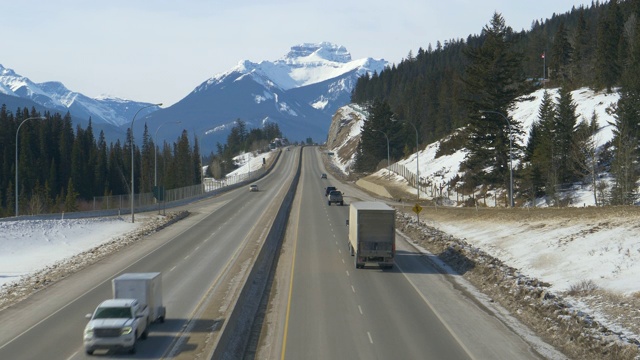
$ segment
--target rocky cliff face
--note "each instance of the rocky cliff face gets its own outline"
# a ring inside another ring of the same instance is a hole
[[[334,115],[329,129],[326,146],[328,151],[333,152],[335,157],[334,162],[346,175],[352,171],[348,170],[353,163],[358,144],[360,140],[360,133],[363,122],[367,115],[365,110],[361,106],[354,104],[350,104],[339,108]]]

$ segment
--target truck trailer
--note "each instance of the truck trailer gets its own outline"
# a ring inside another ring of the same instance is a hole
[[[163,305],[162,298],[161,272],[150,272],[146,273],[124,273],[112,280],[113,299],[131,298],[136,299],[142,306],[149,308],[149,322],[164,322],[166,309]]]
[[[395,209],[381,202],[353,202],[350,204],[349,219],[349,232],[348,245],[350,253],[354,258],[355,268],[364,268],[365,265],[373,263],[378,265],[382,268],[392,268],[394,263],[395,251]]]

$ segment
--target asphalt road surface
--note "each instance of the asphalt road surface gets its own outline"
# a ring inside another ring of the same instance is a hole
[[[466,293],[455,286],[448,275],[443,275],[432,265],[427,256],[420,254],[398,235],[396,263],[392,270],[382,270],[376,267],[356,269],[347,247],[348,229],[346,222],[348,215],[348,204],[353,201],[372,199],[369,195],[330,179],[320,179],[325,171],[316,148],[304,148],[302,175],[278,269],[276,284],[264,332],[257,358],[285,359],[542,359],[531,346]],[[344,206],[329,205],[323,196],[325,187],[332,185],[346,193]]]

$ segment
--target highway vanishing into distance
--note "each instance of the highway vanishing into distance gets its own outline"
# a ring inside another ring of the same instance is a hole
[[[212,316],[205,310],[214,297],[220,298],[238,263],[246,264],[242,254],[245,249],[263,238],[282,201],[282,195],[292,182],[301,155],[301,174],[273,282],[268,294],[269,303],[255,347],[246,354],[246,359],[543,359],[530,344],[451,280],[451,275],[443,274],[428,260],[398,234],[396,264],[390,271],[374,268],[356,269],[347,247],[348,204],[353,201],[375,199],[358,189],[329,178],[321,179],[320,174],[325,172],[320,151],[315,146],[282,151],[278,162],[269,174],[257,182],[260,192],[250,192],[244,187],[184,207],[190,216],[114,254],[39,292],[17,305],[0,312],[0,359],[69,359],[104,358],[184,359],[205,358],[204,343],[196,340],[222,328],[224,320]],[[124,272],[147,272],[162,271],[163,295],[167,311],[166,323],[152,325],[148,339],[138,343],[136,354],[96,352],[95,356],[85,355],[82,344],[82,332],[87,321],[84,315],[93,311],[98,303],[111,296],[111,279]],[[334,185],[345,193],[345,206],[327,205],[323,187]]]

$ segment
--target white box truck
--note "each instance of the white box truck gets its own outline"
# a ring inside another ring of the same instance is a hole
[[[381,202],[353,202],[350,204],[349,219],[349,238],[348,244],[350,253],[354,258],[355,268],[363,268],[366,264],[374,263],[378,265],[382,268],[392,268],[394,263],[395,249],[395,209]]]
[[[162,303],[161,273],[157,272],[150,273],[125,273],[112,280],[113,299],[106,300],[99,304],[94,312],[85,316],[90,320],[84,329],[83,340],[86,353],[91,354],[98,349],[126,349],[131,353],[135,353],[137,339],[145,340],[149,332],[149,325],[155,321],[164,322],[166,310]]]
[[[162,301],[162,295],[161,272],[150,272],[148,273],[125,273],[113,279],[112,281],[113,299],[120,299],[128,298],[135,299],[144,307],[149,308],[149,322],[156,322],[154,321],[164,322],[166,311]]]

